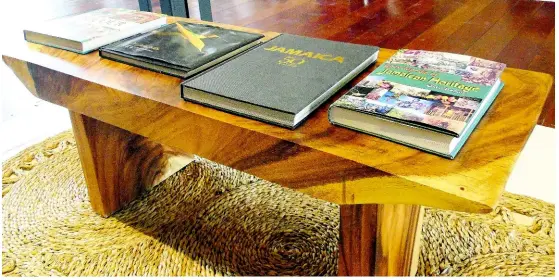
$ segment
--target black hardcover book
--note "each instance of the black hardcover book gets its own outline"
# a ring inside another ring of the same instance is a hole
[[[184,82],[182,86],[182,96],[185,100],[203,104],[223,110],[293,129],[299,125],[311,113],[325,101],[368,66],[375,62],[378,55],[379,47],[351,44],[286,34],[283,34],[239,56]]]
[[[100,49],[100,56],[106,58],[158,72],[185,78],[195,74],[254,46],[258,44],[263,35],[227,29],[209,25],[180,22],[176,22],[146,33],[140,34],[111,44]]]

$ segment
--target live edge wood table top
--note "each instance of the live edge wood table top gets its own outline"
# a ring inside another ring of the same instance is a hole
[[[552,77],[547,74],[507,68],[501,76],[505,86],[460,153],[453,161],[351,130],[334,126],[328,122],[327,107],[358,81],[372,71],[375,66],[369,68],[322,106],[299,128],[290,130],[184,101],[180,96],[180,79],[100,58],[96,52],[85,55],[25,42],[22,36],[9,42],[2,59],[36,97],[69,108],[92,203],[94,196],[108,196],[107,192],[115,192],[114,186],[103,187],[108,177],[113,178],[123,171],[110,170],[98,157],[106,158],[113,142],[122,142],[128,133],[142,137],[152,151],[175,155],[182,152],[197,155],[313,196],[342,205],[380,204],[421,205],[454,210],[483,213],[491,211],[496,205],[515,162],[538,118],[552,84]],[[349,220],[363,224],[372,216],[379,216],[371,230],[385,233],[380,217],[392,211],[399,212],[397,208],[346,208],[342,208],[342,234]],[[343,263],[344,248],[340,248],[340,274],[367,274],[375,259],[367,261],[361,252],[359,268]],[[121,207],[118,201],[112,200],[95,209],[106,216]],[[280,34],[215,23],[206,23],[241,30],[264,33],[268,40]],[[381,65],[395,50],[381,49],[376,65]],[[141,167],[150,170],[163,160],[160,156]],[[117,200],[131,200],[136,193],[121,193]],[[418,215],[414,209],[402,211],[399,215]],[[376,262],[387,261],[377,249]],[[100,134],[116,134],[121,135],[111,140]],[[419,223],[413,218],[410,229],[416,229]],[[342,242],[349,242],[347,236],[342,236]],[[113,161],[123,160],[115,155]],[[100,173],[109,174],[102,179]],[[190,19],[179,20],[198,22]]]

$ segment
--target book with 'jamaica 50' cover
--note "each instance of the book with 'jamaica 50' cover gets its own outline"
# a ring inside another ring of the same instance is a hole
[[[376,60],[379,47],[352,44],[286,34],[282,34],[275,38],[183,83],[182,96],[185,100],[199,103],[233,113],[292,129],[296,127],[319,106],[359,73]]]
[[[474,57],[449,53],[414,50],[400,50],[342,97],[330,106],[329,119],[334,124],[354,129],[400,143],[428,151],[449,158],[454,158],[492,103],[503,86],[500,76],[505,67],[504,64]]]

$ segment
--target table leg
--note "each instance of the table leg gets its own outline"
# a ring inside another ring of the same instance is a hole
[[[423,207],[416,205],[405,205],[397,204],[371,205],[340,205],[340,240],[339,249],[338,276],[406,276],[415,275],[419,253],[420,236],[423,213]]]
[[[77,146],[88,190],[90,201],[94,210],[101,215],[106,217],[125,206],[144,190],[154,186],[185,166],[192,161],[192,157],[161,144],[152,141],[147,138],[130,132],[75,112],[70,111],[70,115]]]

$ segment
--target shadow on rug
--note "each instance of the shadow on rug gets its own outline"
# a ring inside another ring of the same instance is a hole
[[[27,149],[3,164],[3,204],[2,268],[4,276],[74,275],[109,276],[143,275],[160,276],[187,275],[337,275],[339,209],[337,205],[313,198],[227,167],[199,158],[108,219],[101,218],[91,209],[76,147],[71,132],[65,132]],[[421,251],[417,275],[475,276],[480,275],[554,275],[554,205],[528,197],[505,193],[496,210],[489,214],[479,215],[426,208],[422,233]]]

